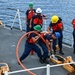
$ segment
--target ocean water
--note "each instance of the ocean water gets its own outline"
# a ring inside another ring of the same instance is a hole
[[[72,31],[73,31],[71,22],[75,17],[75,0],[0,0],[0,21],[1,19],[6,26],[11,26],[13,23],[14,18],[17,12],[17,10],[18,8],[20,12],[20,16],[23,29],[24,30],[26,29],[25,18],[25,13],[28,8],[29,1],[30,2],[32,1],[34,3],[34,7],[35,9],[39,7],[41,8],[43,12],[41,13],[46,15],[48,19],[47,19],[46,23],[44,23],[43,28],[43,31],[45,27],[44,26],[45,25],[46,25],[46,30],[48,26],[49,25],[51,16],[53,15],[57,15],[61,17],[63,21],[64,26],[63,37],[64,37],[63,42],[64,42],[71,45],[73,43],[72,38]],[[14,27],[19,27],[19,20],[17,15],[16,21],[15,19]]]

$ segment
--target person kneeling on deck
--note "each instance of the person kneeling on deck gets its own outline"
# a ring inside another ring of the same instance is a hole
[[[40,48],[36,45],[37,42],[40,36],[39,34],[39,36],[33,33],[32,33],[28,35],[25,45],[25,48],[23,53],[21,57],[20,58],[21,63],[23,59],[24,60],[29,54],[31,50],[34,50],[37,54],[39,58],[40,62],[42,62],[42,56]],[[38,27],[38,30],[37,27],[34,27],[34,30],[37,30],[35,31],[39,33],[41,31],[41,27]]]

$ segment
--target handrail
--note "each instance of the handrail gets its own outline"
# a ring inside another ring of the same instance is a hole
[[[75,64],[75,62],[70,62],[72,63],[67,63],[61,64],[51,65],[47,64],[46,66],[33,68],[28,69],[24,70],[21,70],[10,72],[5,71],[4,75],[7,75],[17,73],[24,72],[28,70],[35,70],[42,69],[46,68],[47,72],[46,70],[47,73],[45,74],[50,75],[50,68],[53,67],[64,66],[64,65]]]

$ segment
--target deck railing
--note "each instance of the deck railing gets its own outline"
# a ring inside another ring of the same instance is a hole
[[[34,70],[42,69],[46,68],[46,75],[50,75],[50,68],[55,67],[66,65],[73,64],[75,64],[75,62],[70,62],[72,63],[67,63],[54,65],[47,64],[46,66],[33,68],[28,69],[24,70],[21,70],[10,72],[5,71],[4,75],[8,75],[17,73],[24,72],[28,70],[31,70],[29,71]]]

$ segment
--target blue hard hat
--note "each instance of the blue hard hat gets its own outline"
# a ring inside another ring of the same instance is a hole
[[[59,32],[55,32],[56,39],[57,38],[61,37],[60,36],[60,33]]]

